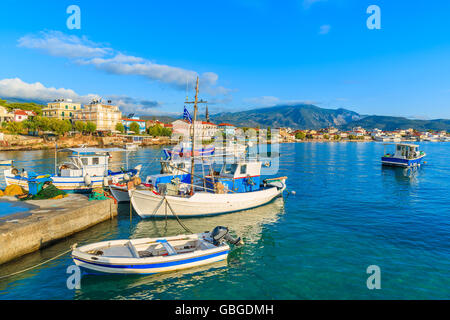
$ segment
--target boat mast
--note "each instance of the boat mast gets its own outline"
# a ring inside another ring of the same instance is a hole
[[[199,102],[198,98],[199,86],[199,78],[197,75],[196,84],[196,90],[195,97],[194,101],[188,102],[190,101],[186,101],[185,103],[192,104],[194,104],[194,118],[191,125],[192,126],[191,135],[192,146],[191,149],[191,186],[190,195],[193,195],[194,177],[194,165],[195,159],[194,155],[195,149],[195,126],[197,115],[198,106],[196,106],[200,103],[207,103],[207,101],[200,100]]]

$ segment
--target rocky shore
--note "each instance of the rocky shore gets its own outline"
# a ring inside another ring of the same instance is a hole
[[[56,139],[49,140],[42,137],[38,137],[19,135],[9,135],[5,134],[2,141],[0,141],[0,151],[20,151],[39,150],[54,149],[56,144],[57,144],[58,149],[67,148],[79,147],[83,145],[87,147],[123,147],[128,142],[126,138],[120,136],[110,137],[100,137],[83,135],[79,135],[68,137],[60,137]],[[144,137],[141,146],[163,145],[167,145],[171,144],[170,137]]]

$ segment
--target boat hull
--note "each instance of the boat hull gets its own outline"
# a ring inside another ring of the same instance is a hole
[[[67,177],[51,176],[52,182],[58,189],[71,193],[90,193],[95,188],[102,188],[104,183],[104,177],[91,177],[91,184],[88,185],[84,182],[83,177]],[[10,170],[5,170],[4,174],[6,185],[20,185],[23,189],[28,190],[28,179],[24,177],[13,175]],[[118,173],[107,176],[108,179],[113,178],[122,179],[124,174],[125,173]]]
[[[189,197],[185,197],[166,196],[166,199],[175,213],[179,217],[191,217],[206,216],[222,214],[245,210],[261,206],[266,204],[282,194],[284,188],[272,187],[254,192],[238,193],[219,194],[204,192],[199,192]],[[163,196],[154,193],[153,191],[135,189],[129,191],[132,205],[139,216],[143,218],[173,216],[171,210],[163,202]]]
[[[89,273],[128,274],[153,274],[186,269],[205,265],[221,261],[226,260],[230,249],[229,245],[223,244],[216,246],[212,246],[204,250],[197,250],[192,252],[172,255],[158,256],[142,258],[137,258],[121,256],[98,256],[91,254],[94,249],[104,250],[102,248],[122,246],[129,240],[113,240],[115,241],[97,243],[74,249],[72,253],[72,258],[75,264]],[[150,243],[159,240],[146,238],[129,241],[135,245]],[[203,234],[198,235],[190,235],[187,239],[195,239]],[[175,236],[166,238],[170,243],[170,239],[175,239],[179,237],[185,237],[187,236]]]
[[[111,193],[115,199],[119,202],[128,202],[131,200],[130,199],[127,186],[118,186],[110,183],[109,188],[111,192]]]
[[[404,167],[408,167],[420,165],[422,161],[425,156],[423,156],[413,159],[404,159],[389,157],[382,157],[381,161],[383,165],[393,166]]]
[[[73,259],[76,265],[88,272],[115,274],[154,274],[174,271],[192,268],[226,260],[228,255],[228,250],[199,257],[194,257],[177,261],[170,261],[162,263],[148,264],[136,264],[132,261],[128,264],[107,264],[83,260],[79,258],[73,257]]]

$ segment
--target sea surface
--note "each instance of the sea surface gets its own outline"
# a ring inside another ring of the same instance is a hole
[[[182,220],[194,233],[209,230],[218,225],[227,226],[244,239],[246,245],[234,249],[226,262],[186,271],[147,276],[83,276],[80,289],[70,290],[67,286],[67,268],[73,263],[68,254],[30,271],[0,281],[0,299],[450,299],[450,143],[420,143],[421,149],[427,153],[426,162],[419,170],[411,171],[381,167],[380,160],[384,146],[379,143],[331,143],[301,143],[281,145],[278,175],[288,176],[288,190],[296,191],[265,206],[242,212],[213,217]],[[130,217],[129,204],[121,204],[119,216],[61,241],[47,248],[25,256],[13,262],[0,266],[0,276],[30,267],[68,250],[73,243],[80,245],[110,239],[149,237],[180,234],[184,231],[175,220],[149,220],[141,220],[135,213]],[[16,166],[40,172],[54,171],[54,151],[0,152],[0,159],[17,159]],[[157,172],[160,166],[155,159],[160,156],[161,148],[145,148],[129,156],[130,165],[145,164],[143,175]],[[369,276],[367,267],[377,265],[381,271],[381,289],[369,290],[366,283]],[[125,160],[123,156],[115,155],[113,161]]]

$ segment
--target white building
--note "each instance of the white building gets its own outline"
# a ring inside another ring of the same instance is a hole
[[[195,128],[196,136],[201,138],[203,140],[208,140],[212,138],[218,131],[218,126],[210,122],[202,121],[195,121]],[[191,135],[191,124],[187,120],[183,120],[179,119],[172,122],[173,129],[173,135],[186,137],[184,138],[188,139]]]
[[[1,106],[0,107],[0,123],[4,122],[8,122],[13,121],[14,117],[14,114],[9,112],[8,111],[5,107]]]
[[[114,131],[117,123],[121,122],[122,117],[122,113],[116,105],[112,105],[110,100],[106,105],[98,101],[92,101],[89,105],[84,105],[83,109],[77,111],[74,116],[74,121],[82,121],[86,122],[89,121],[95,123],[97,130]]]
[[[14,109],[14,122],[21,122],[26,120],[30,117],[33,117],[37,115],[36,113],[32,111],[16,109],[15,111]]]

